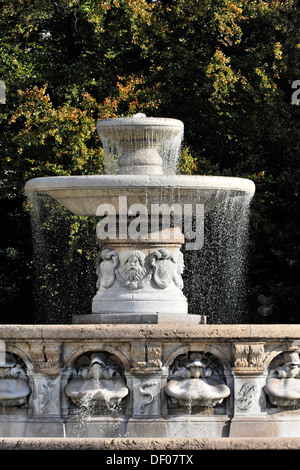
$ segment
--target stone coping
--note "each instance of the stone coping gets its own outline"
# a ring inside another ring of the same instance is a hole
[[[53,340],[62,340],[66,341],[100,339],[134,339],[139,340],[157,338],[168,340],[178,338],[191,340],[195,339],[228,340],[251,340],[255,341],[274,340],[274,339],[284,341],[288,339],[293,340],[300,340],[300,324],[272,324],[264,325],[258,324],[224,325],[206,324],[192,325],[188,326],[183,324],[177,323],[172,324],[168,323],[162,324],[152,325],[148,324],[125,325],[112,324],[92,325],[88,324],[84,325],[59,325],[14,325],[8,324],[0,325],[0,339]]]
[[[52,193],[59,191],[60,195],[64,192],[77,190],[81,192],[80,196],[83,197],[82,190],[85,196],[90,192],[97,194],[103,195],[103,189],[107,189],[110,195],[118,196],[124,188],[129,191],[137,190],[140,193],[143,188],[162,188],[165,193],[169,189],[178,190],[178,188],[199,191],[203,190],[214,191],[220,190],[235,191],[239,191],[246,194],[254,194],[255,190],[255,184],[251,179],[226,176],[202,175],[138,175],[134,174],[122,175],[86,175],[64,176],[56,176],[33,178],[26,182],[25,187],[25,193]],[[76,193],[72,194],[76,197]]]
[[[300,438],[178,438],[174,439],[164,438],[66,438],[0,438],[0,450],[81,450],[126,451],[164,451],[166,452],[179,450],[184,451],[218,450],[223,451],[245,451],[250,450],[254,451],[269,450],[300,450]]]

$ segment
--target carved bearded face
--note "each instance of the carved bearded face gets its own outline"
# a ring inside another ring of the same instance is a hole
[[[136,281],[141,279],[145,276],[146,272],[144,265],[145,260],[145,256],[142,252],[138,251],[133,251],[129,256],[124,264],[122,268],[122,274],[130,281]]]

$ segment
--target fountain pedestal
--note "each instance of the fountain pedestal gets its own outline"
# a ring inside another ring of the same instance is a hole
[[[97,263],[97,292],[92,303],[92,314],[79,315],[73,316],[73,323],[77,324],[88,323],[93,324],[97,323],[134,324],[173,322],[177,320],[192,323],[205,323],[205,315],[189,315],[187,300],[182,291],[183,285],[182,275],[184,268],[183,256],[180,249],[185,237],[178,228],[171,228],[170,230],[151,233],[144,238],[133,239],[127,235],[113,239],[108,236],[106,240],[97,240],[100,246],[100,251]]]

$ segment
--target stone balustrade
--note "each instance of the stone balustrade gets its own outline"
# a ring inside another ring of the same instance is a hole
[[[103,438],[122,437],[200,438],[243,437],[300,437],[300,392],[300,382],[298,371],[300,344],[300,325],[217,325],[201,324],[192,326],[169,323],[162,325],[0,325],[0,336],[2,347],[2,360],[0,364],[0,436],[5,437],[99,437]],[[124,384],[128,391],[115,406],[97,409],[77,405],[66,393],[66,387],[73,380],[92,380],[89,374],[89,360],[95,355],[107,362],[106,374],[99,387],[110,387],[109,382],[117,373],[115,384]],[[191,377],[194,391],[198,380],[208,387],[201,399],[182,406],[182,400],[171,400],[166,391],[167,384],[175,377],[178,370],[186,382]],[[209,387],[213,387],[216,383],[228,391],[220,400],[211,400]],[[24,393],[25,387],[19,387],[27,380],[29,393]],[[190,369],[196,365],[199,369],[191,374]]]

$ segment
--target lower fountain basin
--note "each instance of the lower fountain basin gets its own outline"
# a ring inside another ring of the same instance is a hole
[[[84,216],[96,216],[99,205],[108,203],[114,206],[118,215],[120,206],[120,196],[126,196],[128,207],[136,203],[146,205],[149,210],[152,203],[162,203],[171,205],[176,203],[183,204],[194,203],[203,204],[206,212],[217,205],[224,192],[228,193],[230,197],[254,196],[255,188],[253,181],[244,178],[213,176],[168,175],[90,175],[86,176],[66,176],[37,178],[29,180],[25,186],[26,195],[35,194],[45,194],[49,195],[61,203],[74,214]]]
[[[188,378],[190,379],[174,380],[170,380],[167,385],[165,390],[166,394],[170,397],[173,404],[185,407],[192,407],[196,406],[205,407],[213,407],[220,403],[230,394],[230,390],[224,382],[218,378],[202,378],[204,379]]]

